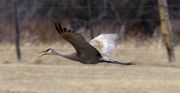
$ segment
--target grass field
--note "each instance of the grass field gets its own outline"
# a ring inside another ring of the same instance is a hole
[[[73,49],[68,47],[70,45],[60,45],[58,44],[48,45],[32,46],[27,44],[22,47],[23,58],[22,62],[17,62],[15,53],[14,48],[15,47],[8,44],[0,45],[1,52],[0,55],[0,93],[179,93],[180,89],[180,48],[175,49],[177,60],[177,62],[173,64],[169,64],[167,60],[166,52],[163,47],[150,46],[146,47],[146,46],[137,48],[133,47],[126,47],[120,46],[113,52],[112,57],[118,60],[125,61],[132,61],[138,64],[131,66],[125,66],[114,64],[110,64],[104,63],[93,65],[87,65],[77,62],[65,59],[61,57],[53,56],[46,56],[39,58],[38,52],[43,50],[49,47],[53,47],[62,51],[72,51]]]

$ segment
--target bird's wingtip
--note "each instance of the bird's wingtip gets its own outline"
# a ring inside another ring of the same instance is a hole
[[[56,22],[54,22],[55,27],[57,32],[60,34],[63,30],[63,29],[60,23]]]

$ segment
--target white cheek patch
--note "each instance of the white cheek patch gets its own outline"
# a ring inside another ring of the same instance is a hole
[[[52,51],[53,50],[48,50],[47,54],[48,53],[51,53]]]

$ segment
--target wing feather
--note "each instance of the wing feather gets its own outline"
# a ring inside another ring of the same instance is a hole
[[[110,54],[114,49],[116,46],[116,41],[118,38],[117,34],[102,34],[98,36],[91,40],[89,43],[93,46],[100,51],[100,53],[104,54],[105,55],[110,55]]]
[[[67,30],[67,29],[62,27],[59,23],[55,23],[55,26],[56,30],[59,34],[61,36],[66,40],[72,44],[76,51],[78,56],[82,56],[91,58],[88,56],[97,56],[95,55],[101,56],[101,54],[97,51],[99,50],[97,50],[86,41],[80,34],[76,33],[75,32],[71,30]]]

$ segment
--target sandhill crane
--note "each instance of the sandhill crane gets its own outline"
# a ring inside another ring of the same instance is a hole
[[[117,35],[115,34],[102,34],[98,36],[93,39],[88,43],[84,38],[84,37],[77,33],[76,33],[73,31],[61,26],[61,24],[57,23],[55,23],[55,26],[56,30],[59,34],[61,36],[66,40],[71,43],[74,48],[75,48],[76,52],[74,53],[63,53],[54,49],[50,48],[40,53],[43,53],[42,56],[45,55],[56,55],[64,57],[68,59],[69,59],[73,60],[78,61],[85,64],[93,64],[105,62],[108,63],[112,63],[126,65],[130,65],[134,64],[130,62],[126,63],[120,62],[113,60],[108,56],[105,55],[109,53],[115,48],[115,41],[117,37]]]

